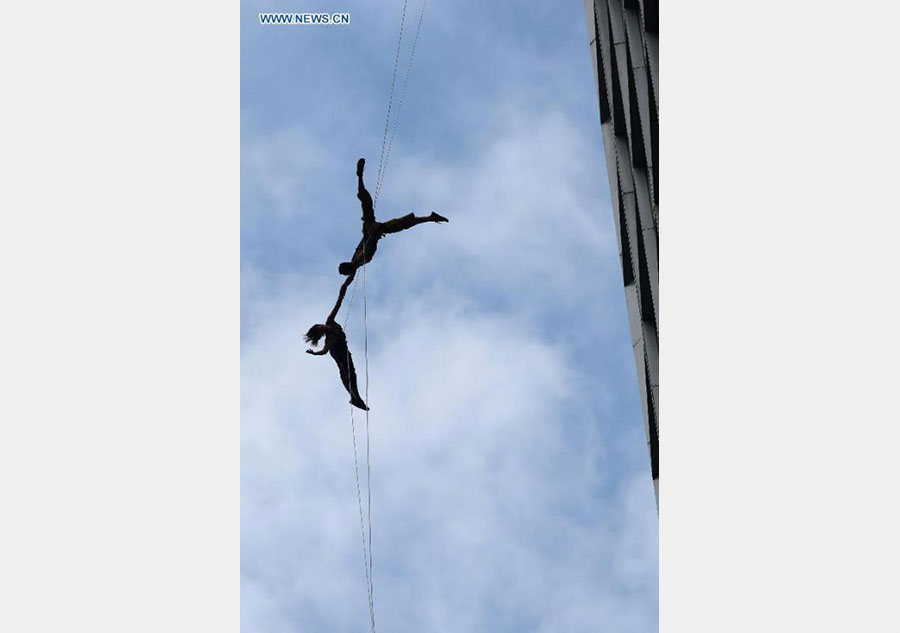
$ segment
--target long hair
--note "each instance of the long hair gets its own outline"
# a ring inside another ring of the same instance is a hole
[[[326,333],[327,327],[323,324],[315,324],[307,332],[304,337],[307,343],[314,345],[318,345],[320,340]]]

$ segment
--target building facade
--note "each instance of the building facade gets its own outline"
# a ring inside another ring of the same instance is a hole
[[[658,0],[584,0],[593,66],[598,94],[600,117],[612,203],[614,224],[617,232],[625,295],[649,452],[652,478],[657,505],[659,497],[659,457],[658,412],[659,408],[658,279]]]

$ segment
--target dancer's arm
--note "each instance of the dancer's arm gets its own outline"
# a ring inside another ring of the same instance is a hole
[[[326,319],[326,324],[330,324],[335,322],[335,319],[339,311],[346,293],[346,289],[353,280],[355,276],[355,269],[351,274],[347,276],[339,291],[339,295],[336,303],[333,309]]]

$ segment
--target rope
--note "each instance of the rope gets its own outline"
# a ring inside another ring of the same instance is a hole
[[[373,633],[375,629],[373,567],[372,538],[371,499],[370,437],[369,412],[367,407],[365,414],[366,418],[366,454],[368,521],[368,562],[369,568],[368,572],[370,580],[369,590],[370,616]],[[363,264],[363,301],[364,323],[364,351],[366,384],[365,389],[365,400],[368,407],[369,399],[368,340],[366,279],[366,265]]]
[[[364,521],[361,496],[358,453],[353,410],[354,406],[350,403],[350,419],[353,447],[355,480],[357,493],[367,591],[368,597],[371,632],[375,633],[375,623],[371,549],[372,528],[371,523],[371,482],[370,455],[369,410],[366,411],[366,460],[367,482],[367,521]],[[365,343],[366,402],[368,406],[368,353],[367,330],[366,269],[367,265],[363,264],[364,337]],[[355,276],[344,322],[344,329],[346,329],[352,309],[359,278]],[[349,345],[347,351],[347,365],[349,371],[350,361]],[[363,244],[363,254],[367,252],[367,239]],[[366,523],[368,527],[368,536],[366,532]]]
[[[372,633],[375,631],[373,591],[372,593],[371,563],[367,545],[366,530],[364,522],[361,495],[358,459],[358,452],[353,411],[354,406],[349,404],[354,463],[354,470],[357,494],[364,562],[367,592],[369,599],[369,606],[370,620]],[[344,329],[346,329],[350,316],[358,282],[358,278],[354,278],[351,291],[351,296],[349,301],[344,323]],[[371,540],[371,494],[369,490],[369,538],[369,543]],[[369,460],[368,435],[368,410],[367,413],[367,473]],[[347,346],[347,355],[346,359],[348,370],[350,366],[350,357],[349,346]],[[365,252],[367,245],[367,240],[363,247]],[[368,401],[368,389],[366,398]]]
[[[397,48],[392,76],[388,107],[386,116],[377,176],[373,207],[377,207],[377,202],[382,188],[399,122],[399,115],[406,92],[423,20],[427,0],[423,0],[418,19],[417,26],[392,126],[390,126],[393,103],[408,0],[404,0],[401,17]],[[350,417],[354,456],[354,465],[360,521],[371,630],[374,633],[376,628],[374,604],[371,503],[371,464],[369,411],[366,409],[366,473],[367,495],[367,522],[363,518],[356,435],[352,403],[350,409]],[[364,328],[365,388],[365,400],[368,407],[369,397],[368,336],[366,273],[367,264],[363,263],[363,306]],[[358,282],[357,276],[353,283],[344,324],[345,329],[352,309]],[[367,253],[367,239],[363,245],[364,260]],[[391,128],[390,140],[388,142],[388,132]],[[366,522],[368,526],[368,535],[365,528]],[[348,348],[348,369],[349,367],[349,346]]]
[[[348,302],[348,306],[343,327],[344,330],[346,330],[347,325],[352,308],[355,295],[356,287],[358,279],[354,278],[354,282],[352,286],[351,292],[351,296]],[[367,244],[363,246],[365,250]],[[349,347],[348,349],[348,355],[349,353]]]
[[[364,527],[360,485],[359,478],[358,455],[355,428],[355,424],[353,414],[353,406],[351,403],[350,408],[350,414],[351,428],[353,440],[354,466],[355,471],[359,513],[366,580],[367,591],[369,595],[369,602],[370,620],[373,633],[375,629],[374,618],[374,606],[371,598],[372,594],[372,583],[370,573],[370,561],[367,552],[365,527]]]
[[[385,146],[387,139],[387,135],[391,118],[391,112],[396,82],[396,78],[404,28],[406,11],[408,0],[404,0],[401,17],[397,48],[391,83],[391,87],[382,144],[376,183],[380,183],[382,179],[382,171],[384,163],[384,158]],[[377,201],[379,187],[376,185],[376,193],[373,203],[373,207]]]
[[[427,0],[423,0],[418,19],[417,26],[405,75],[396,111],[391,135],[386,155],[382,149],[384,159],[383,167],[380,164],[379,175],[373,200],[373,206],[377,206],[377,202],[382,188],[388,165],[395,135],[397,131],[401,109],[406,92],[417,45],[427,3]],[[390,108],[388,114],[390,116]]]

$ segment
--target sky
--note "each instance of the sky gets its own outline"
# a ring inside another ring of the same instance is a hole
[[[438,211],[451,222],[425,225],[383,239],[365,275],[371,444],[373,581],[377,628],[398,633],[427,631],[642,632],[658,630],[658,526],[625,304],[582,2],[429,2],[427,8],[377,211],[379,219]],[[355,171],[357,158],[366,156],[368,188],[374,191],[403,3],[348,0],[312,5],[284,0],[279,4],[246,1],[241,7],[241,621],[243,633],[362,631],[369,627],[348,398],[331,358],[304,355],[303,331],[329,314],[342,279],[336,271],[361,238]],[[352,14],[350,26],[261,26],[260,11],[340,11]],[[363,389],[365,385],[363,286],[360,278],[346,330]],[[403,77],[420,3],[410,0],[399,73]],[[354,415],[361,459],[365,451],[365,416]]]

